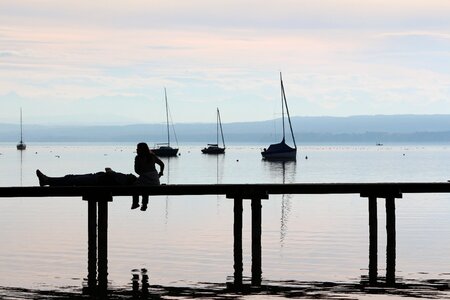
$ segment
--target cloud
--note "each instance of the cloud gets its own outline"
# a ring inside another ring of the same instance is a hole
[[[440,27],[449,25],[450,2],[444,0],[399,0],[395,1],[377,0],[356,1],[352,0],[326,0],[318,1],[296,0],[265,1],[263,6],[260,0],[231,0],[225,1],[193,0],[185,1],[137,0],[125,2],[120,0],[71,1],[46,0],[37,2],[30,0],[19,0],[0,3],[0,16],[2,20],[16,25],[23,24],[52,25],[69,24],[73,26],[128,28],[178,29],[183,28],[243,28],[250,29],[273,28],[295,30],[302,29],[371,28],[403,28]]]
[[[380,50],[391,51],[413,52],[417,53],[427,51],[442,52],[449,53],[450,45],[450,33],[433,31],[435,32],[423,31],[407,31],[403,32],[393,32],[383,33],[376,36],[379,40],[380,45],[385,47]]]
[[[220,106],[228,121],[259,120],[271,118],[278,107],[279,91],[278,72],[282,71],[293,115],[343,115],[377,113],[450,112],[448,85],[450,65],[449,53],[450,1],[391,1],[369,0],[357,3],[350,0],[327,0],[318,2],[297,0],[268,1],[261,5],[260,1],[206,1],[202,0],[182,1],[83,1],[74,2],[47,0],[37,3],[23,0],[0,3],[0,52],[0,95],[10,108],[3,108],[5,118],[16,109],[17,103],[45,107],[54,117],[69,107],[74,119],[96,108],[103,117],[122,115],[122,119],[162,120],[163,116],[157,108],[161,103],[163,87],[168,88],[175,120],[179,122],[197,121]],[[424,102],[429,104],[424,111]]]

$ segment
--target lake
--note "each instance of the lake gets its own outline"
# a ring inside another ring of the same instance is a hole
[[[150,196],[149,210],[130,210],[131,197],[116,197],[109,207],[108,279],[112,288],[131,290],[135,279],[147,274],[150,288],[196,288],[207,284],[225,284],[233,274],[233,201],[222,196]],[[266,145],[229,145],[225,155],[209,156],[201,153],[202,145],[180,146],[180,157],[165,159],[166,171],[161,181],[166,184],[189,183],[294,183],[317,182],[445,182],[450,179],[450,145],[445,145],[300,145],[297,162],[267,162],[261,160],[260,150]],[[367,199],[354,195],[279,195],[263,201],[262,256],[263,281],[281,285],[324,282],[357,284],[368,272],[368,216]],[[84,284],[87,273],[87,203],[79,198],[0,198],[0,297],[34,298],[30,291],[78,292]],[[450,278],[450,194],[406,194],[396,201],[397,221],[397,277],[401,280],[437,281],[447,282]],[[0,148],[0,186],[34,186],[39,184],[34,170],[38,169],[50,176],[96,172],[108,167],[124,173],[132,173],[136,144],[29,144],[24,152],[17,151],[13,143],[1,143]],[[250,203],[244,202],[243,246],[244,276],[251,276]],[[384,276],[386,239],[384,213],[379,213],[379,276]],[[345,293],[340,295],[361,299],[381,297],[376,295]],[[384,200],[378,200],[379,212],[384,212]],[[406,299],[394,293],[383,297]],[[267,297],[261,296],[242,296],[249,299]],[[445,291],[439,297],[450,297]]]

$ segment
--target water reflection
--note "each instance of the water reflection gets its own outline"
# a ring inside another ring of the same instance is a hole
[[[393,288],[381,286],[374,287],[367,285],[367,281],[362,277],[360,282],[300,281],[291,280],[287,281],[278,281],[264,280],[259,288],[245,285],[238,291],[233,288],[232,284],[224,283],[198,282],[188,286],[174,286],[150,285],[146,272],[137,270],[133,273],[132,288],[126,287],[113,287],[109,289],[106,298],[111,299],[241,299],[253,299],[257,298],[272,299],[286,298],[299,299],[351,299],[363,297],[372,298],[377,296],[381,299],[401,299],[406,297],[410,299],[450,299],[449,281],[440,279],[418,280],[405,279]],[[46,290],[4,287],[0,287],[0,299],[86,299],[86,295],[79,290],[63,288],[52,290]],[[94,296],[92,298],[99,299],[103,298]]]
[[[20,186],[23,186],[23,151],[19,151],[20,153]]]
[[[166,167],[166,171],[167,170],[165,175],[167,184],[170,184],[170,169],[171,171],[170,165],[171,157],[167,157]],[[165,225],[169,224],[168,223],[169,215],[169,196],[166,196],[165,199]]]
[[[147,299],[149,295],[149,278],[147,273],[147,269],[143,268],[141,270],[137,270],[137,269],[132,270],[132,285],[133,297],[136,299]]]
[[[281,210],[280,229],[280,246],[283,247],[284,245],[285,238],[288,230],[288,220],[291,210],[291,201],[292,195],[288,195],[284,194],[282,196]]]
[[[171,157],[167,157],[167,160],[165,164],[166,165],[165,167],[165,171],[166,171],[164,175],[165,175],[166,180],[167,184],[170,184],[170,173],[171,169],[170,165],[171,161]]]
[[[216,158],[216,184],[219,184],[223,182],[224,172],[224,165],[225,167],[224,159],[224,155],[216,155],[215,160]]]
[[[263,160],[263,165],[266,172],[270,177],[270,182],[275,183],[279,182],[284,183],[294,183],[296,176],[296,168],[297,166],[296,161],[267,161]]]
[[[281,178],[281,183],[295,183],[296,167],[296,161],[264,161],[268,169],[271,179],[276,178]],[[281,194],[281,207],[280,230],[280,246],[283,247],[285,239],[288,229],[288,220],[290,215],[291,209],[291,204],[292,194]],[[276,182],[275,180],[272,181]]]

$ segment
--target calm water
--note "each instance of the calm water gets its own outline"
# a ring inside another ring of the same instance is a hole
[[[118,196],[110,206],[109,225],[109,280],[112,287],[130,289],[132,276],[142,268],[148,269],[150,285],[177,286],[195,286],[202,282],[224,283],[233,272],[232,201],[221,196],[163,196],[150,198],[149,211],[130,210],[131,198]],[[301,146],[298,161],[283,164],[262,161],[259,152],[262,146],[229,146],[225,155],[216,157],[201,154],[202,145],[180,146],[181,156],[165,161],[167,169],[162,183],[244,183],[365,182],[415,181],[440,182],[450,179],[450,146],[441,145],[433,146]],[[263,279],[271,281],[306,281],[357,282],[368,273],[368,223],[367,200],[354,195],[308,196],[296,195],[279,195],[263,202]],[[16,198],[0,200],[0,286],[42,290],[77,290],[82,286],[87,273],[87,204],[78,198]],[[450,279],[450,195],[443,194],[406,195],[397,201],[397,276],[406,279]],[[48,175],[55,176],[101,171],[106,167],[125,173],[133,173],[134,144],[30,144],[25,152],[16,151],[14,144],[0,144],[0,186],[31,186],[39,184],[34,172],[38,168]],[[250,276],[250,203],[244,203],[244,276]],[[385,259],[384,252],[385,243],[384,216],[379,214],[379,276],[384,274]],[[379,200],[379,211],[384,212],[384,201]]]

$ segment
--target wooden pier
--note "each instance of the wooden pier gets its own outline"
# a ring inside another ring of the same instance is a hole
[[[58,187],[0,187],[0,198],[25,197],[80,197],[88,203],[88,287],[106,292],[108,277],[108,206],[115,196],[126,196],[146,194],[155,196],[160,195],[224,195],[228,198],[234,200],[234,221],[233,226],[234,246],[233,250],[234,262],[234,285],[237,289],[243,285],[242,227],[243,221],[243,201],[251,201],[252,231],[251,229],[252,249],[251,284],[255,286],[261,285],[262,275],[262,247],[261,240],[262,232],[261,228],[262,220],[262,200],[268,200],[270,195],[281,194],[354,194],[360,197],[368,199],[369,223],[369,284],[374,285],[380,284],[378,274],[378,238],[377,225],[378,221],[377,204],[378,199],[385,199],[387,244],[386,245],[386,279],[383,284],[387,286],[395,286],[396,280],[395,274],[396,258],[396,223],[395,200],[403,197],[404,194],[415,193],[450,193],[450,183],[446,182],[431,183],[321,183],[287,184],[203,184],[147,186]]]

